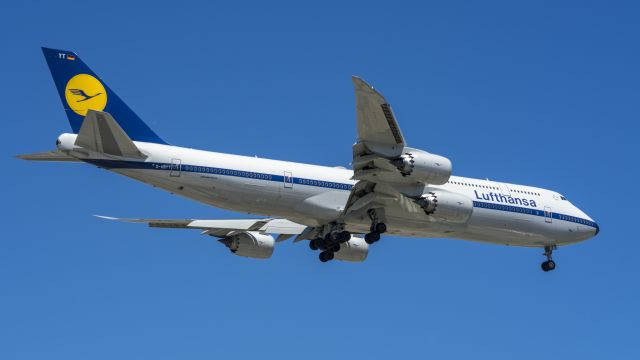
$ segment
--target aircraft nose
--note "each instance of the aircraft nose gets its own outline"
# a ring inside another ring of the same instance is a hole
[[[587,216],[586,223],[583,225],[587,225],[583,227],[584,231],[588,233],[590,238],[596,236],[600,232],[600,228],[598,224],[592,218]]]
[[[578,230],[579,236],[585,238],[583,239],[588,239],[594,237],[599,234],[600,228],[598,224],[592,218],[582,211],[576,208],[579,214],[578,218],[580,219],[580,223],[578,226]]]

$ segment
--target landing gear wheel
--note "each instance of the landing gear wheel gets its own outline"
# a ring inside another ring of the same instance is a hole
[[[386,232],[387,231],[387,227],[386,224],[381,222],[374,225],[373,227],[375,231],[376,232],[381,234]]]
[[[365,242],[368,244],[372,244],[380,240],[380,233],[374,232],[370,232],[372,233],[367,233],[365,236]]]
[[[317,249],[322,250],[326,250],[327,246],[327,243],[323,238],[319,237],[313,240],[312,241]],[[310,247],[312,246],[310,243]]]
[[[328,243],[330,243],[336,241],[336,233],[327,233],[324,238],[324,240]]]
[[[315,251],[319,249],[319,247],[316,239],[312,239],[309,243],[309,246],[311,250]]]
[[[555,246],[545,246],[544,251],[545,249],[544,255],[546,256],[547,260],[548,261],[543,262],[541,265],[542,270],[546,272],[554,270],[556,268],[556,264],[555,263],[552,259],[552,255],[553,251],[555,248]]]
[[[548,260],[544,262],[541,265],[542,270],[546,272],[554,270],[556,266],[554,261],[552,260]]]
[[[338,234],[338,240],[341,244],[342,243],[349,241],[351,237],[351,233],[348,231],[343,231]]]
[[[324,251],[319,254],[319,258],[322,263],[327,262],[333,259],[334,259],[334,252],[330,251]]]
[[[340,244],[334,244],[332,245],[330,250],[334,253],[339,251],[341,247]]]

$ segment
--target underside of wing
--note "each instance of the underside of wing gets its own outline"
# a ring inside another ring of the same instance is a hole
[[[234,232],[241,231],[253,231],[265,234],[279,234],[278,240],[280,241],[288,239],[292,236],[301,234],[307,227],[293,222],[286,219],[239,219],[217,220],[179,219],[141,219],[119,218],[96,215],[103,219],[134,223],[147,223],[150,227],[165,228],[199,229],[203,231],[203,234],[221,238],[223,238]]]

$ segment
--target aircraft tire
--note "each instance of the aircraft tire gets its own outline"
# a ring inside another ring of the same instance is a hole
[[[380,240],[380,233],[374,232],[372,232],[365,235],[365,242],[368,244],[372,244]]]
[[[351,233],[348,231],[343,231],[338,234],[338,239],[340,243],[343,243],[349,241],[351,237]]]
[[[387,231],[387,227],[386,224],[381,222],[382,223],[377,223],[375,226],[375,232],[379,233],[381,234],[386,232]]]
[[[319,258],[321,262],[327,262],[333,259],[334,257],[334,252],[330,251],[324,251],[320,253]]]
[[[550,260],[543,262],[541,265],[542,270],[546,272],[554,270],[556,267],[556,265],[554,261],[553,260]]]

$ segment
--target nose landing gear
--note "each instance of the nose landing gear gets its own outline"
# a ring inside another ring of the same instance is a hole
[[[552,259],[552,254],[553,250],[557,247],[553,246],[545,246],[545,250],[544,255],[546,256],[547,260],[547,261],[542,262],[541,266],[542,270],[546,272],[554,270],[556,268],[556,264],[555,263]]]

